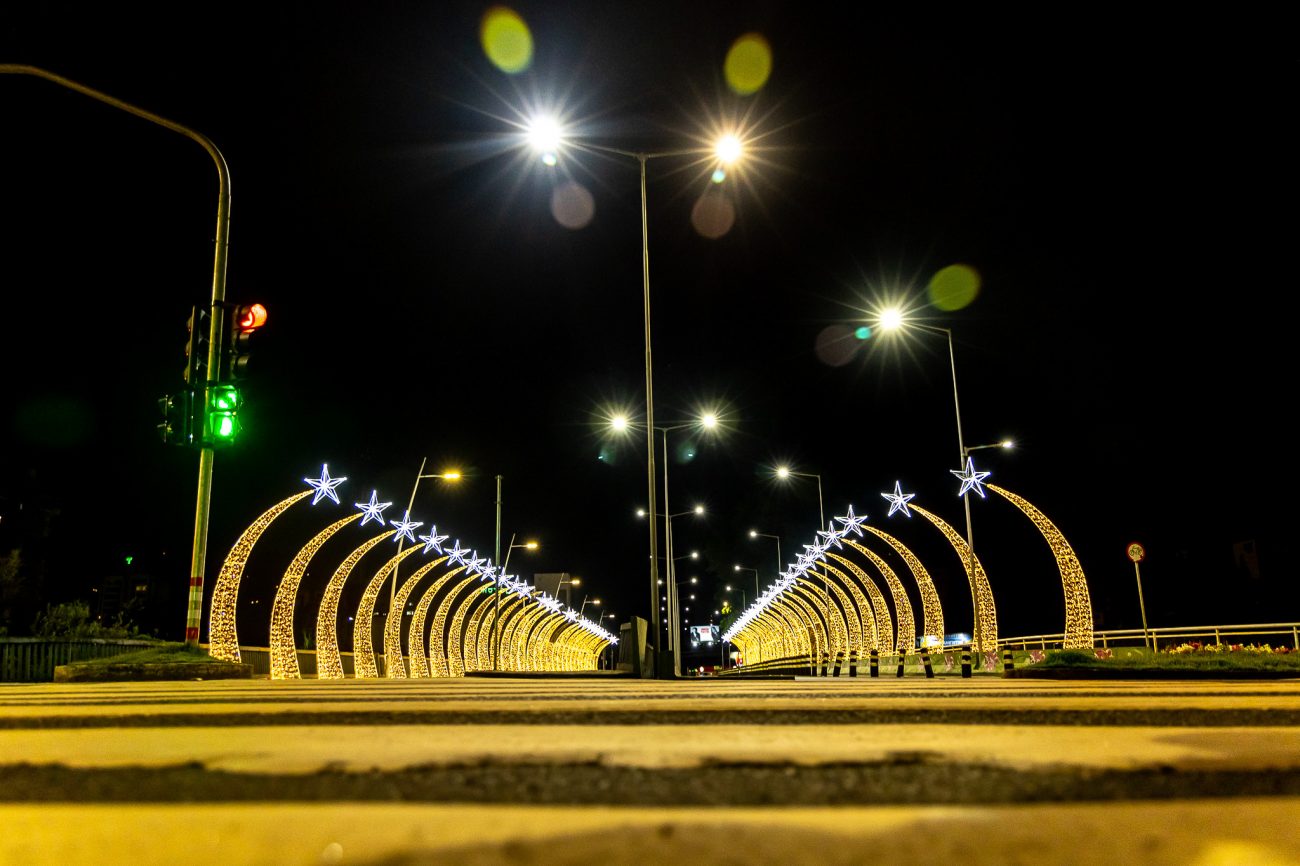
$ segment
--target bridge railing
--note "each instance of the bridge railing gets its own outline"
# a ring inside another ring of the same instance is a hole
[[[1204,644],[1268,644],[1272,646],[1287,646],[1292,649],[1300,648],[1300,622],[1161,627],[1150,627],[1147,632],[1157,648],[1168,648],[1191,642],[1200,642]],[[997,647],[1009,649],[1058,649],[1062,647],[1064,634],[1047,634],[999,638]],[[1141,646],[1145,643],[1143,629],[1095,630],[1094,637],[1097,646],[1105,648],[1123,646]]]
[[[54,667],[72,662],[112,656],[156,646],[155,641],[122,639],[53,639],[29,637],[0,637],[0,682],[49,682],[53,680]]]

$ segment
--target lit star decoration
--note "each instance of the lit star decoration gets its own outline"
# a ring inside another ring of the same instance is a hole
[[[303,480],[316,491],[310,504],[315,505],[323,498],[327,497],[339,505],[339,499],[335,488],[348,479],[344,476],[333,480],[328,473],[328,464],[323,464],[321,477],[317,479],[304,478]]]
[[[895,488],[893,493],[882,493],[881,495],[890,503],[890,507],[887,516],[891,516],[900,511],[907,517],[911,518],[911,513],[907,503],[916,495],[913,493],[903,494],[901,490],[901,482],[896,480]]]
[[[354,503],[355,507],[362,509],[363,515],[359,525],[364,526],[369,522],[374,521],[379,522],[381,526],[385,524],[382,514],[383,510],[390,506],[391,502],[377,503],[377,491],[372,489],[372,493],[369,503]]]
[[[867,519],[866,515],[859,516],[855,515],[852,505],[850,505],[845,516],[833,518],[838,522],[842,524],[844,529],[842,536],[847,535],[848,532],[852,532],[859,537],[863,536],[862,525]]]
[[[484,580],[494,581],[498,568],[492,565],[489,559],[487,566],[480,573],[480,578]]]
[[[470,550],[461,548],[459,540],[455,540],[452,550],[445,550],[444,552],[448,557],[448,564],[464,566],[466,563],[466,556],[472,552]]]
[[[448,535],[437,535],[437,526],[432,524],[430,534],[418,536],[419,540],[424,541],[425,545],[423,551],[426,554],[432,551],[442,554],[444,553],[441,542],[447,539]]]
[[[835,530],[833,521],[828,523],[828,530],[819,530],[817,534],[822,540],[823,551],[833,546],[837,549],[842,549],[841,540],[847,532],[847,530]]]
[[[968,456],[965,470],[948,470],[962,482],[958,496],[963,496],[969,491],[973,490],[983,499],[985,494],[982,483],[991,473],[986,471],[982,472],[976,471],[973,465],[973,459]]]
[[[424,524],[421,522],[415,522],[410,520],[409,511],[406,511],[401,521],[389,521],[390,525],[394,526],[396,530],[394,536],[394,540],[399,541],[404,538],[415,544],[414,530]]]
[[[473,573],[480,572],[482,567],[487,561],[485,558],[477,558],[476,551],[471,551],[469,559],[466,562],[466,569]]]

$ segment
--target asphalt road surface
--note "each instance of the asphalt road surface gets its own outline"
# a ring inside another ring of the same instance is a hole
[[[690,680],[683,681],[500,679],[0,685],[0,863],[169,863],[192,858],[225,863],[869,863],[985,863],[1300,864],[1300,681],[1106,682],[988,679]]]

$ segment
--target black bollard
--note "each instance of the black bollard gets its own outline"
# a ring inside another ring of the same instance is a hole
[[[1014,670],[1013,652],[1009,649],[1004,649],[1002,654],[1003,662],[1003,669],[1004,673]]]
[[[841,676],[841,670],[843,666],[844,658],[844,651],[842,650],[837,650],[833,672],[833,676],[837,678]]]
[[[879,666],[878,651],[874,648],[869,651],[869,670],[870,676],[874,678],[879,676]]]
[[[849,677],[858,677],[858,663],[859,659],[857,649],[850,650],[849,661]]]
[[[828,651],[823,651],[821,661],[821,676],[825,677],[829,675],[830,656]]]
[[[897,664],[896,677],[901,678],[904,676],[905,657],[906,658],[904,649],[901,646],[898,651],[898,660]]]
[[[922,649],[921,654],[921,658],[926,678],[933,678],[934,676],[930,654],[927,649]]]
[[[963,651],[961,657],[961,676],[964,678],[971,678],[972,674],[971,661],[971,653],[968,651]]]

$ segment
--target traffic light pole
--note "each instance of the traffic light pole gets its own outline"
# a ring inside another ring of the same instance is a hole
[[[36,67],[19,64],[0,64],[0,73],[33,75],[72,90],[186,136],[204,148],[216,164],[219,184],[207,369],[210,378],[220,368],[223,335],[225,286],[230,213],[230,178],[225,158],[207,137],[184,126],[86,86]],[[185,638],[186,645],[198,647],[202,614],[204,568],[212,481],[214,452],[211,443],[205,441],[201,444]],[[202,391],[202,406],[207,407],[208,395],[206,386]]]

